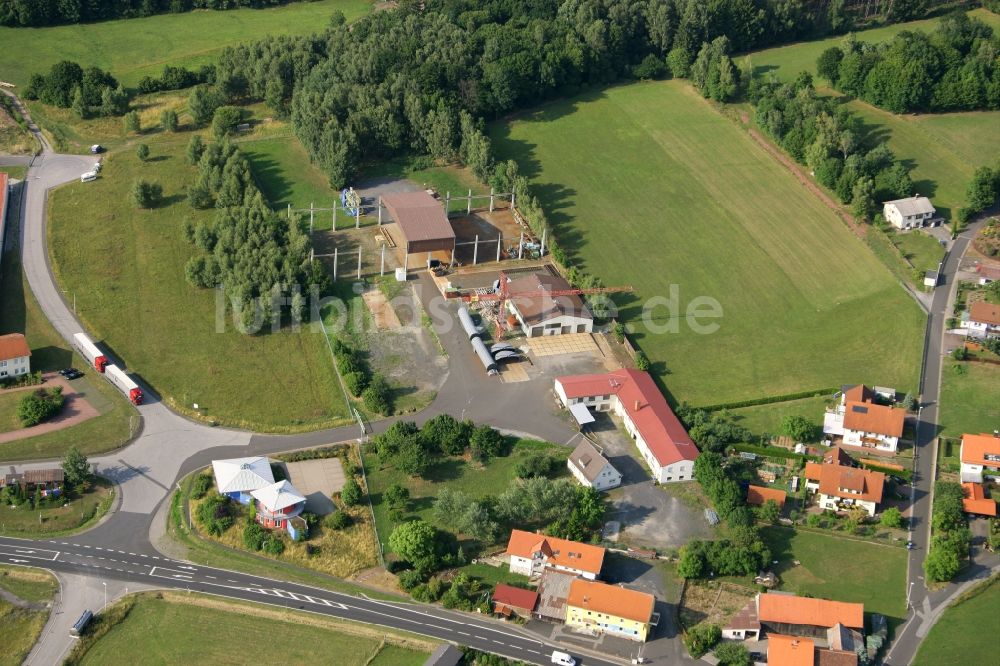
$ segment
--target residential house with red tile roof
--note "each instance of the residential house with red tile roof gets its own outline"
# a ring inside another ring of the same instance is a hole
[[[583,628],[593,633],[611,635],[637,641],[646,641],[653,618],[655,599],[651,594],[604,583],[576,579],[571,582],[569,593],[566,603],[566,626]]]
[[[823,464],[808,462],[805,469],[806,487],[809,491],[818,493],[817,504],[823,509],[835,511],[844,511],[854,506],[862,507],[871,517],[875,515],[878,504],[882,502],[885,478],[884,473],[842,465],[839,457],[832,457],[830,463]]]
[[[855,631],[862,631],[864,627],[864,604],[835,601],[808,597],[801,597],[788,592],[767,592],[756,596],[757,618],[763,628],[770,636],[774,633],[798,636],[803,636],[826,640],[830,629],[839,625]]]
[[[510,572],[533,577],[541,575],[544,569],[548,567],[578,575],[589,580],[595,580],[600,574],[603,564],[605,548],[521,530],[512,530],[506,553],[510,560]]]
[[[960,322],[960,327],[966,330],[967,337],[979,339],[1000,337],[1000,305],[993,304],[985,301],[976,301],[962,315]]]
[[[981,483],[986,477],[1000,482],[1000,436],[993,434],[963,434],[960,455],[960,476],[962,482]]]
[[[23,334],[16,333],[0,336],[0,379],[16,377],[30,373],[30,360],[31,352]]]
[[[697,448],[647,372],[631,369],[623,369],[608,373],[557,377],[554,383],[555,392],[566,407],[572,410],[574,405],[583,405],[595,411],[612,411],[621,419],[626,431],[635,441],[639,450],[652,472],[655,479],[659,484],[693,479],[693,465],[699,454]]]
[[[753,485],[748,487],[746,500],[747,504],[753,506],[762,506],[768,501],[774,501],[779,507],[783,507],[787,494],[785,491],[779,489]]]
[[[899,440],[903,434],[906,413],[904,409],[877,403],[876,397],[893,400],[895,392],[890,389],[870,389],[864,385],[854,385],[844,389],[841,393],[841,399],[836,408],[827,412],[824,419],[824,434],[841,437],[844,446],[872,449],[882,452],[895,453],[898,449]]]
[[[497,584],[493,594],[493,607],[495,613],[506,616],[516,616],[529,619],[539,600],[539,593],[534,591],[515,587],[504,584]]]
[[[992,517],[997,516],[997,504],[994,499],[986,497],[982,484],[976,483],[963,483],[962,485],[965,496],[963,500],[963,512]]]

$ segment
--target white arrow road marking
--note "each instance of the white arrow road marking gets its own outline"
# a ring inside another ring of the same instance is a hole
[[[179,565],[177,568],[186,570],[195,571],[196,569],[195,567]]]
[[[56,560],[60,554],[60,551],[56,551],[44,549],[26,550],[16,547],[0,545],[0,549],[10,549],[10,551],[4,550],[0,550],[0,556],[9,556],[26,557],[30,559],[52,561]]]
[[[27,563],[30,561],[28,560],[24,560],[20,559],[10,558],[11,563]]]

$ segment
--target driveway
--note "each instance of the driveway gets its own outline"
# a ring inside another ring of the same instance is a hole
[[[691,506],[675,496],[666,492],[652,481],[650,475],[641,462],[635,445],[619,428],[612,418],[602,413],[597,415],[592,431],[611,463],[623,476],[622,486],[610,492],[613,507],[607,518],[621,522],[619,541],[624,544],[664,549],[676,549],[694,538],[712,538],[713,533],[700,510]]]

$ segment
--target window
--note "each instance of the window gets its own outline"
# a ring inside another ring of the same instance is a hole
[[[671,481],[673,480],[672,477],[668,476],[667,478],[666,476],[666,481]]]
[[[4,361],[0,361],[0,367],[5,367],[7,366],[7,362],[5,359]]]

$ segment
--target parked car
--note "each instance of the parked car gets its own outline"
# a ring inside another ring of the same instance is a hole
[[[554,651],[551,656],[551,663],[560,666],[576,666],[576,661],[572,656],[567,653],[559,651]]]
[[[104,147],[99,144],[95,144],[90,147],[90,152],[93,154],[98,154],[104,151]]]
[[[74,368],[68,368],[60,371],[60,373],[62,376],[69,380],[77,379],[84,376],[82,372]]]
[[[102,163],[99,161],[94,163],[92,170],[96,172],[100,172],[102,168]]]
[[[71,367],[72,368],[66,368],[59,371],[59,374],[65,377],[66,376],[70,373],[74,372],[78,372],[77,371],[76,369]]]
[[[912,550],[916,547],[915,546],[914,542],[910,541],[907,541],[906,546],[907,550]]]

